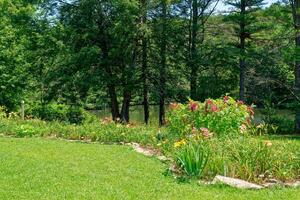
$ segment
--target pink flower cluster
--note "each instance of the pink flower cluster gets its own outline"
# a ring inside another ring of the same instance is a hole
[[[191,111],[195,111],[198,110],[199,106],[200,105],[196,102],[192,101],[190,102],[189,103],[189,107]]]
[[[216,104],[213,104],[215,103],[211,100],[209,99],[207,100],[206,101],[205,108],[205,112],[218,112],[219,110],[219,109]]]

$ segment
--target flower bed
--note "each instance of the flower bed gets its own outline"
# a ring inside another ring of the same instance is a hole
[[[258,128],[261,133],[261,127],[257,128],[251,124],[251,120],[254,114],[253,108],[240,101],[236,101],[230,97],[226,96],[223,98],[214,100],[209,99],[202,103],[191,100],[188,104],[180,104],[174,103],[170,105],[170,111],[168,114],[168,130],[161,141],[158,144],[162,149],[164,153],[170,155],[174,159],[177,166],[186,176],[209,179],[218,174],[252,181],[261,182],[274,178],[284,181],[298,179],[300,171],[300,155],[297,144],[292,142],[288,143],[272,141],[252,135]]]

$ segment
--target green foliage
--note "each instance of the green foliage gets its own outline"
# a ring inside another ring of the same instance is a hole
[[[82,108],[70,106],[68,110],[67,111],[66,116],[68,120],[68,122],[72,123],[73,124],[79,124],[83,122],[84,121],[84,117],[83,112],[84,112]]]
[[[6,108],[2,106],[0,106],[0,119],[6,118],[7,113],[6,112]]]
[[[34,105],[32,108],[28,109],[27,113],[25,114],[30,115],[34,116],[33,117],[49,121],[55,121],[53,120],[62,121],[67,121],[68,117],[67,119],[68,106],[62,104],[50,103],[52,104],[40,105]]]
[[[27,76],[30,63],[28,62],[26,57],[27,53],[26,49],[28,42],[28,27],[30,22],[30,18],[33,14],[34,10],[33,6],[24,0],[17,0],[12,3],[11,1],[7,0],[1,0],[0,3],[0,73],[0,105],[5,105],[8,111],[12,111],[16,109],[16,106],[20,104],[20,101],[25,88],[27,88],[27,84],[29,80]]]
[[[265,178],[276,178],[283,180],[293,179],[297,177],[299,173],[300,167],[298,162],[300,158],[296,149],[295,142],[284,143],[284,141],[262,140],[257,138],[247,137],[242,137],[242,138],[231,140],[212,140],[210,144],[212,149],[214,149],[214,155],[208,164],[208,167],[206,171],[207,174],[222,174],[226,176],[237,177],[247,180],[261,181]],[[259,178],[261,174],[264,178]]]
[[[124,125],[116,123],[109,121],[104,121],[100,122],[89,115],[87,115],[90,121],[86,120],[81,124],[77,125],[73,124],[63,123],[56,121],[50,121],[48,122],[37,119],[26,120],[24,121],[20,119],[10,119],[6,118],[0,121],[0,134],[18,137],[54,137],[67,139],[74,140],[81,140],[88,141],[109,143],[132,142],[137,142],[143,144],[154,144],[155,142],[154,137],[157,132],[157,128],[155,128],[140,126]]]
[[[198,130],[202,128],[208,128],[212,132],[220,136],[227,136],[240,135],[247,124],[249,124],[250,120],[254,113],[252,108],[245,105],[239,101],[236,102],[233,98],[226,96],[224,98],[215,100],[209,99],[203,103],[192,101],[185,105],[181,104],[172,104],[168,116],[168,127],[170,134],[181,137],[190,134],[195,130]]]
[[[190,142],[182,147],[179,148],[176,153],[176,160],[177,164],[181,167],[188,176],[193,177],[193,176],[199,178],[201,177],[204,170],[206,166],[210,156],[210,151],[209,147],[204,143],[206,142],[200,141],[202,142],[193,143],[195,142]]]
[[[221,175],[239,178],[246,180],[257,182],[263,182],[268,179],[273,178],[284,181],[297,179],[300,171],[300,156],[297,150],[297,141],[290,141],[287,143],[280,141],[259,138],[257,137],[242,136],[238,138],[214,138],[198,140],[198,142],[192,141],[188,139],[184,139],[174,143],[175,150],[169,153],[174,157],[176,164],[184,170],[185,174],[191,177],[213,178],[216,175]]]
[[[18,137],[31,137],[35,135],[37,131],[36,132],[36,127],[33,126],[29,124],[23,124],[25,125],[21,125],[14,128],[15,136]]]
[[[248,127],[247,131],[252,135],[261,136],[269,134],[277,134],[278,132],[278,126],[273,125],[271,124],[267,124],[263,122],[258,125],[252,125]]]
[[[274,115],[276,116],[273,116],[266,122],[272,125],[277,126],[278,128],[277,132],[281,134],[290,134],[294,132],[295,122],[295,121],[285,117]]]
[[[277,127],[277,131],[275,132],[270,132],[270,134],[277,134],[275,133],[284,134],[289,134],[293,133],[295,126],[295,121],[286,116],[280,116],[276,111],[274,108],[274,107],[267,103],[264,110],[261,112],[264,114],[263,121],[271,126]]]
[[[250,118],[254,113],[252,108],[245,105],[243,103],[226,96],[222,99],[213,100],[209,99],[202,103],[191,101],[187,105],[179,104],[171,104],[169,116],[168,134],[165,134],[161,145],[163,152],[172,156],[179,167],[183,169],[188,176],[203,177],[209,178],[219,174],[232,177],[236,177],[251,181],[262,182],[266,179],[273,177],[282,180],[288,180],[297,178],[300,168],[299,162],[300,157],[292,143],[283,145],[276,141],[264,140],[260,137],[277,132],[277,126],[270,124],[265,124],[253,125],[249,123]]]
[[[95,120],[95,116],[94,116],[83,109],[79,107],[73,106],[69,106],[64,104],[50,103],[49,104],[43,105],[34,105],[30,108],[28,109],[26,114],[35,118],[37,118],[48,121],[56,121],[65,122],[73,124],[78,124],[82,123],[86,120],[90,122],[94,121]]]

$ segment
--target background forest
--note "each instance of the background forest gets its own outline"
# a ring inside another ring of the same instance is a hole
[[[200,101],[210,98],[217,98],[228,95],[263,109],[267,123],[279,125],[285,131],[291,133],[296,126],[296,131],[300,132],[299,92],[300,84],[300,67],[297,48],[300,44],[300,38],[297,33],[300,25],[299,1],[295,0],[288,2],[283,1],[266,6],[267,1],[259,0],[229,0],[221,2],[217,0],[6,0],[0,0],[0,105],[5,106],[8,112],[18,111],[22,100],[25,101],[26,115],[48,120],[59,119],[59,112],[65,111],[70,122],[80,122],[82,109],[91,110],[100,110],[109,106],[113,120],[130,121],[130,108],[139,105],[143,107],[143,121],[148,124],[151,106],[158,106],[159,113],[157,117],[160,125],[166,124],[165,110],[171,102],[187,102],[189,98]],[[289,110],[293,115],[292,119],[275,115],[277,109]],[[216,9],[220,3],[228,6]]]

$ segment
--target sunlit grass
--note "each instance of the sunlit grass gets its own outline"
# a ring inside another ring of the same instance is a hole
[[[153,158],[148,158],[133,151],[130,147],[113,145],[88,144],[56,140],[29,138],[16,139],[12,138],[0,138],[0,199],[110,199],[202,199],[226,199],[230,200],[235,199],[279,199],[290,199],[295,200],[300,199],[300,189],[272,189],[257,191],[246,191],[238,190],[223,186],[198,186],[196,182],[186,183],[179,183],[170,176],[163,176],[166,168],[159,160]]]

